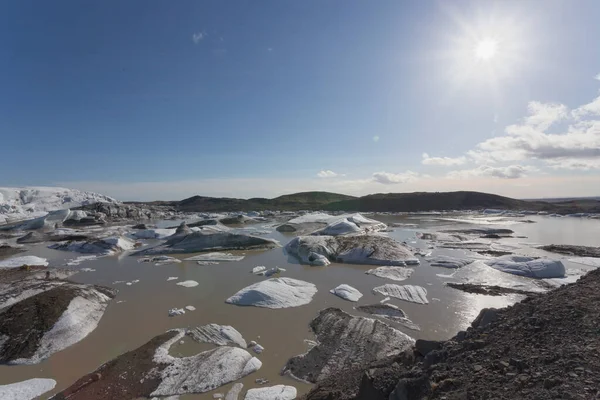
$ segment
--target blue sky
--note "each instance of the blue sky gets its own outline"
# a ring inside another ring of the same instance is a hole
[[[599,90],[600,56],[594,38],[600,37],[598,1],[375,1],[235,1],[115,1],[1,2],[0,7],[0,180],[1,186],[56,185],[92,190],[124,199],[176,199],[195,194],[230,196],[270,196],[302,190],[327,190],[355,194],[425,190],[479,190],[519,197],[600,195],[600,109]]]

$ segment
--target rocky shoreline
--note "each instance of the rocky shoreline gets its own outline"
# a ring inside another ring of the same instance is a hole
[[[399,355],[358,368],[348,369],[322,381],[303,398],[307,400],[361,399],[403,399],[407,400],[436,399],[455,400],[466,399],[600,399],[600,290],[600,270],[594,270],[573,284],[558,288],[545,294],[533,294],[513,306],[503,309],[484,309],[469,329],[444,342],[418,340],[415,347]]]

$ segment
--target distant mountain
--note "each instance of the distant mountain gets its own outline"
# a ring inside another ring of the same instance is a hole
[[[538,200],[520,200],[493,194],[469,191],[443,192],[383,193],[357,197],[327,192],[315,192],[298,193],[280,196],[272,199],[262,198],[241,199],[233,198],[222,198],[195,196],[179,201],[160,201],[143,204],[159,206],[166,206],[178,211],[187,212],[261,211],[268,210],[293,211],[306,210],[379,212],[408,212],[446,210],[466,210],[489,209],[543,211],[565,214],[585,212],[600,213],[600,201],[591,199],[585,199],[556,202],[550,202]]]
[[[245,211],[282,210],[298,211],[299,210],[322,210],[327,204],[355,199],[355,197],[334,193],[314,191],[316,192],[304,192],[280,196],[274,199],[258,198],[244,199],[195,196],[176,202],[170,202],[169,205],[180,211],[195,212]]]
[[[442,210],[467,210],[492,208],[497,209],[515,210],[522,209],[536,210],[551,209],[549,204],[542,202],[534,202],[514,199],[497,195],[478,192],[462,191],[455,192],[423,192],[375,194],[328,204],[325,209],[330,211],[343,210],[393,212],[408,212]]]

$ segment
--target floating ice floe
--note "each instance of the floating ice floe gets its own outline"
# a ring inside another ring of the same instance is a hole
[[[262,345],[258,344],[257,344],[253,346],[253,351],[258,354],[260,354],[264,351],[264,347]]]
[[[199,283],[193,280],[188,280],[184,281],[176,283],[176,285],[177,285],[189,288],[194,287],[199,285]]]
[[[206,253],[184,259],[184,261],[194,261],[217,262],[223,262],[236,261],[240,261],[244,259],[244,255],[234,255],[230,253],[214,252]]]
[[[56,353],[78,342],[84,338],[96,328],[105,310],[108,303],[115,294],[110,289],[80,284],[75,284],[64,282],[20,301],[4,310],[0,324],[0,331],[15,333],[4,337],[3,342],[4,346],[0,346],[0,363],[19,364],[36,364]],[[16,346],[16,343],[21,343],[24,337],[28,337],[28,347]],[[39,315],[55,315],[55,321],[42,319]],[[49,321],[52,325],[48,326]]]
[[[168,281],[176,280],[180,278],[176,277],[168,277],[167,280]]]
[[[194,311],[197,309],[193,306],[189,305],[184,307],[186,308],[185,309],[189,311]]]
[[[170,346],[183,338],[185,331],[181,332],[160,346],[156,351],[153,361],[158,364],[169,364],[160,373],[158,387],[149,395],[154,396],[166,396],[190,393],[204,393],[239,379],[257,370],[262,366],[261,362],[247,351],[241,348],[224,346],[189,357],[177,358],[168,354]]]
[[[181,263],[181,260],[178,259],[173,257],[167,256],[162,255],[162,256],[147,257],[143,257],[139,259],[138,258],[138,262],[149,263],[153,263],[158,266],[163,265],[165,265],[177,263]]]
[[[299,379],[314,383],[339,374],[349,365],[367,365],[377,360],[398,354],[405,350],[414,344],[414,339],[385,323],[376,319],[353,316],[337,308],[329,308],[319,312],[318,316],[310,322],[310,327],[316,336],[318,344],[306,353],[291,358],[285,366],[284,371]]]
[[[0,399],[5,400],[32,400],[53,389],[56,385],[56,381],[52,379],[35,378],[11,384],[0,385]]]
[[[264,266],[256,266],[258,267],[254,267],[251,271],[251,273],[256,274],[258,274],[266,270],[266,267]]]
[[[357,310],[379,317],[387,319],[400,324],[410,329],[420,331],[420,327],[412,322],[408,317],[404,311],[398,307],[392,304],[383,304],[379,303],[381,304],[365,305],[356,307]]]
[[[181,308],[173,308],[168,311],[168,314],[170,317],[177,316],[185,314],[185,310]]]
[[[66,265],[69,266],[77,266],[86,261],[96,260],[99,257],[96,255],[83,255],[71,260],[67,261]]]
[[[198,342],[214,344],[220,346],[228,346],[235,345],[245,349],[247,348],[247,344],[241,333],[231,326],[225,325],[213,324],[206,325],[188,329],[187,335],[191,337]]]
[[[124,236],[115,236],[99,239],[95,239],[84,241],[70,241],[58,243],[48,246],[49,248],[64,251],[68,251],[87,254],[112,255],[120,252],[133,250],[137,244]]]
[[[427,259],[431,266],[438,267],[450,268],[454,269],[461,268],[473,262],[475,260],[473,259],[458,258],[444,255],[439,255],[432,258]]]
[[[35,256],[19,256],[21,257],[16,257],[0,261],[0,268],[18,268],[22,266],[48,266],[48,262],[47,259]]]
[[[397,298],[402,300],[419,304],[428,304],[427,295],[427,290],[420,286],[410,285],[406,285],[387,284],[380,286],[373,289],[373,292],[392,297]]]
[[[281,246],[276,240],[218,230],[208,227],[196,232],[192,232],[186,235],[176,235],[169,239],[163,244],[136,252],[134,255],[168,254],[177,253],[190,253],[217,250],[265,249],[269,249]]]
[[[225,400],[238,400],[238,398],[244,386],[242,383],[235,383],[227,393],[225,397]]]
[[[273,278],[256,283],[241,290],[226,300],[227,303],[245,306],[253,306],[271,308],[285,308],[301,306],[310,303],[317,289],[314,284],[290,278]]]
[[[411,276],[414,271],[412,268],[392,266],[383,266],[372,269],[365,272],[366,274],[373,275],[378,277],[392,280],[397,281],[403,281],[407,279]]]
[[[341,284],[335,288],[330,290],[330,293],[334,294],[341,298],[349,301],[356,302],[363,296],[358,290],[351,286],[346,284]]]
[[[396,265],[419,264],[419,260],[414,256],[410,247],[386,236],[376,235],[352,235],[348,236],[300,236],[295,238],[286,245],[285,249],[289,255],[296,257],[302,263],[312,265],[326,265],[331,261],[343,263],[381,265]]]
[[[85,272],[94,272],[97,270],[90,268],[82,268],[78,271]]]
[[[504,256],[485,261],[485,264],[500,271],[516,275],[534,278],[561,278],[565,276],[565,268],[562,262],[557,260],[544,259],[538,258],[511,255],[509,256]]]
[[[244,399],[245,400],[291,400],[296,399],[297,391],[295,387],[284,385],[276,385],[276,386],[260,388],[256,388],[248,390]]]
[[[282,272],[286,272],[286,269],[281,268],[277,266],[276,267],[266,270],[261,271],[256,274],[259,275],[260,275],[268,277]]]

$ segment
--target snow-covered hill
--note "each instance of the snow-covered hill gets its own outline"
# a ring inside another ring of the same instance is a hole
[[[75,189],[71,189],[56,187],[24,187],[18,188],[0,187],[0,224],[26,219],[38,217],[46,215],[50,211],[71,208],[99,202],[118,203],[118,201],[110,197],[95,193],[82,191]]]

